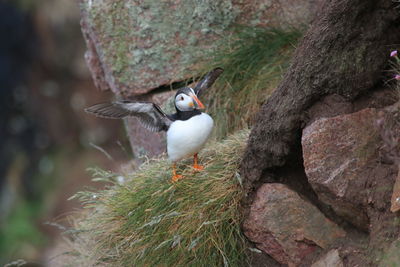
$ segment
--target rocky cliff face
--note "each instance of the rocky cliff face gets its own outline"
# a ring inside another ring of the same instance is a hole
[[[320,110],[321,106],[336,108],[325,108],[325,115],[315,120],[302,131],[302,151],[307,184],[311,184],[312,190],[300,197],[296,193],[300,188],[289,188],[281,184],[264,184],[259,188],[244,224],[244,232],[257,247],[271,256],[281,264],[292,266],[330,266],[351,266],[355,264],[366,266],[375,266],[384,257],[386,266],[394,263],[393,249],[397,246],[399,234],[398,212],[400,203],[399,192],[399,154],[400,148],[399,103],[384,107],[385,97],[375,95],[362,104],[363,100],[353,104],[347,103],[335,96],[330,96],[309,110],[311,114],[324,114]],[[382,108],[364,108],[355,112],[350,112],[366,105]],[[325,218],[321,212],[334,221]],[[389,251],[385,252],[386,247],[390,247]],[[351,113],[339,115],[346,111]],[[315,192],[317,199],[312,197]]]
[[[400,176],[398,172],[399,160],[399,106],[393,106],[395,97],[388,91],[378,91],[373,94],[351,103],[336,95],[328,96],[309,110],[310,124],[303,129],[301,149],[304,166],[289,166],[274,183],[261,185],[257,191],[249,213],[245,216],[243,230],[248,238],[263,255],[267,254],[275,259],[277,265],[288,266],[373,266],[378,264],[389,246],[387,255],[395,255],[399,233],[398,212],[400,205]],[[285,0],[273,1],[193,1],[143,2],[130,0],[108,2],[104,1],[81,0],[82,27],[88,47],[86,58],[97,87],[102,90],[111,89],[117,97],[151,100],[161,104],[174,92],[159,89],[163,85],[188,79],[211,50],[216,49],[222,36],[230,34],[229,27],[235,23],[258,26],[282,26],[307,24],[323,1],[304,0],[294,2]],[[143,132],[135,120],[126,123],[132,146],[136,154],[154,155],[164,151],[161,135]],[[262,260],[257,266],[266,266]]]

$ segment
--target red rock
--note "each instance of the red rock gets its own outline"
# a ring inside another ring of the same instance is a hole
[[[298,194],[282,184],[264,184],[258,190],[254,201],[251,207],[249,216],[245,220],[243,227],[245,235],[261,250],[268,254],[280,263],[295,266],[301,263],[305,256],[321,248],[325,248],[331,244],[337,239],[345,236],[345,232],[335,224],[329,220],[314,206],[301,198]]]
[[[391,212],[396,212],[400,210],[400,169],[399,167],[399,172],[394,186],[391,200]]]
[[[377,128],[379,129],[380,135],[383,141],[383,145],[381,151],[387,161],[392,161],[397,167],[398,171],[395,182],[393,186],[391,201],[391,206],[390,210],[393,212],[396,212],[400,210],[400,101],[392,105],[387,107],[379,112],[379,117],[377,123]]]
[[[377,109],[364,109],[355,113],[317,120],[303,130],[302,142],[304,165],[308,180],[321,201],[331,206],[336,213],[363,230],[369,231],[368,207],[381,210],[387,209],[388,198],[386,193],[390,191],[393,180],[393,165],[380,162],[380,148],[384,145],[376,124],[379,118]]]

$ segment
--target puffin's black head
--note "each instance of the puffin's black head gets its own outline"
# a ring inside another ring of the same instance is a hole
[[[178,111],[191,111],[197,109],[204,109],[205,107],[197,97],[193,89],[189,87],[183,87],[178,90],[175,97],[175,106]]]

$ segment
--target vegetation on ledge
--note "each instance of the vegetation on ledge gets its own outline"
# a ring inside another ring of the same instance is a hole
[[[220,140],[224,138],[228,135],[240,129],[250,127],[254,117],[262,105],[278,85],[289,64],[291,55],[302,33],[297,29],[286,30],[274,28],[264,28],[254,27],[238,26],[234,29],[234,33],[220,41],[219,49],[210,54],[211,63],[202,67],[204,73],[216,67],[224,68],[224,72],[213,87],[205,92],[205,96],[207,105],[207,112],[214,118],[215,123],[218,127],[215,132],[216,137]]]
[[[81,192],[76,195],[88,210],[84,216],[75,221],[75,229],[71,231],[71,242],[70,265],[88,266],[101,265],[126,266],[242,266],[246,260],[245,241],[240,230],[239,202],[242,197],[241,182],[237,169],[248,135],[248,130],[243,130],[218,143],[211,143],[200,155],[201,162],[205,167],[204,171],[196,173],[192,170],[190,160],[180,163],[180,170],[185,178],[174,184],[170,183],[171,174],[170,163],[163,158],[149,160],[137,171],[123,176],[101,170],[95,170],[95,180],[112,182],[114,184],[99,192]]]

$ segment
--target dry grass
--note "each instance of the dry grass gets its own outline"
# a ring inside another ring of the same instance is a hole
[[[191,161],[184,162],[179,166],[185,178],[174,184],[170,183],[170,164],[163,158],[150,160],[136,172],[125,175],[125,182],[120,184],[121,179],[120,175],[96,169],[94,175],[98,180],[111,182],[113,185],[103,191],[95,192],[81,192],[76,195],[89,209],[85,216],[76,221],[75,230],[71,231],[71,249],[69,266],[92,266],[96,265],[129,266],[241,266],[246,262],[244,240],[240,230],[240,216],[238,209],[242,194],[240,177],[237,171],[241,156],[248,134],[247,130],[231,136],[222,142],[210,144],[200,155],[205,168],[204,172],[196,173],[190,168]]]

